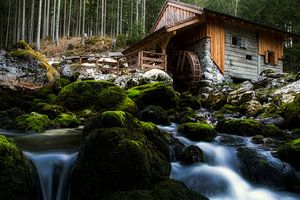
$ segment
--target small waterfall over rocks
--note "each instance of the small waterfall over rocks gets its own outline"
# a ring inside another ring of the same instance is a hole
[[[161,130],[169,133],[182,142],[185,146],[194,145],[198,146],[203,152],[206,163],[196,163],[189,165],[183,164],[177,161],[172,162],[171,178],[182,181],[190,188],[207,196],[211,200],[291,200],[296,200],[300,199],[300,195],[290,193],[282,191],[277,191],[264,186],[260,186],[254,185],[249,182],[241,175],[240,168],[240,160],[238,157],[238,148],[241,146],[254,149],[257,154],[265,159],[277,168],[283,171],[290,171],[291,167],[287,164],[272,156],[270,151],[260,148],[251,142],[251,139],[247,137],[228,135],[220,135],[216,137],[214,142],[198,142],[192,141],[177,132],[177,124],[172,124],[169,126],[158,126]]]

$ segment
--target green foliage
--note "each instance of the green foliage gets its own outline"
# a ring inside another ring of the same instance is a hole
[[[33,174],[31,173],[30,166],[29,162],[26,161],[22,153],[17,147],[12,139],[9,139],[3,136],[0,136],[0,164],[1,168],[0,173],[0,183],[1,187],[0,190],[0,199],[25,200],[36,199],[37,190],[35,189]]]
[[[14,128],[18,130],[20,130],[31,131],[40,133],[45,131],[45,129],[52,127],[52,124],[50,120],[47,115],[43,115],[35,112],[31,112],[33,113],[21,115],[16,118],[14,124]]]
[[[199,122],[195,123],[191,122],[187,122],[189,123],[180,124],[178,128],[178,131],[182,132],[184,134],[189,138],[193,140],[200,141],[212,141],[216,134],[214,128],[210,125],[204,122]]]
[[[143,33],[142,24],[140,23],[135,23],[134,25],[133,23],[132,31],[131,29],[132,33],[127,39],[126,45],[127,44],[129,46],[136,44],[137,42],[141,40],[145,33]]]

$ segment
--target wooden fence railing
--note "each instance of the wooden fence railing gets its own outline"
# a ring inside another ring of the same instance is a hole
[[[158,69],[166,71],[167,69],[167,56],[166,54],[150,52],[151,51],[138,51],[140,52],[135,52],[125,55],[124,56],[117,59],[117,63],[115,62],[99,61],[98,57],[96,60],[92,62],[95,63],[95,67],[98,67],[100,63],[101,64],[105,64],[110,65],[110,68],[105,69],[108,70],[119,75],[122,70],[126,70],[133,71],[136,69]],[[82,64],[83,60],[87,60],[88,56],[82,57],[84,56],[76,56],[67,58],[74,61],[78,59],[79,63]],[[125,63],[127,63],[128,67],[123,67]]]

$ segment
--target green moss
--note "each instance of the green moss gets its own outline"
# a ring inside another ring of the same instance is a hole
[[[62,106],[56,105],[51,105],[46,103],[40,102],[41,103],[37,103],[32,109],[33,112],[37,112],[38,113],[47,115],[50,119],[54,119],[55,118],[59,115],[65,111],[65,110]]]
[[[186,123],[179,125],[178,130],[179,131],[186,135],[189,138],[193,140],[200,141],[212,141],[215,135],[215,133],[214,128],[210,125],[204,122],[196,122],[198,123],[188,122],[190,123]]]
[[[128,98],[125,98],[121,104],[119,104],[121,105],[117,107],[116,110],[119,110],[124,111],[130,113],[135,116],[137,115],[137,106],[133,100],[131,98],[127,97]]]
[[[66,86],[61,90],[57,97],[57,103],[65,107],[71,111],[76,111],[83,110],[89,108],[93,108],[102,109],[102,106],[108,107],[109,106],[117,106],[113,104],[115,103],[119,104],[120,99],[116,94],[115,90],[107,90],[101,94],[102,91],[110,87],[116,88],[111,82],[101,81],[77,81]],[[117,96],[117,100],[112,98]],[[111,97],[109,91],[112,91]]]
[[[278,154],[281,160],[282,159],[284,161],[289,163],[295,167],[299,169],[300,169],[300,139],[297,139],[290,141],[285,144],[279,147]]]
[[[266,135],[266,130],[264,125],[258,121],[257,120],[249,119],[224,119],[219,121],[216,128],[218,132],[233,134],[250,136],[259,135]]]
[[[201,149],[199,147],[192,145],[190,146],[189,146],[185,148],[184,149],[182,155],[182,161],[185,163],[189,164],[197,162],[201,162],[204,161],[203,153]]]
[[[52,123],[56,126],[60,128],[71,128],[78,127],[79,123],[79,121],[76,116],[77,115],[75,115],[71,113],[63,113],[59,114],[53,121],[52,119]]]
[[[289,125],[289,127],[298,128],[300,128],[300,123],[299,125],[300,117],[300,94],[298,94],[293,102],[286,105],[285,106],[285,117],[288,121]]]
[[[18,130],[32,131],[35,132],[44,132],[45,130],[46,129],[52,127],[52,124],[50,120],[47,115],[43,115],[35,112],[33,112],[28,115],[29,114],[20,115],[22,116],[17,117],[14,123],[15,127],[14,128]]]
[[[156,106],[150,105],[146,107],[140,112],[139,116],[142,121],[147,121],[152,122],[157,124],[168,125],[169,123],[167,112],[160,106]]]
[[[37,191],[34,184],[33,173],[32,175],[30,169],[29,164],[24,158],[22,153],[16,146],[12,139],[8,139],[4,136],[0,136],[0,164],[1,168],[0,173],[0,186],[1,184],[0,193],[0,199],[27,200],[34,199],[38,196],[35,196]]]
[[[25,114],[26,113],[22,110],[18,108],[11,108],[11,109],[4,111],[0,111],[0,128],[6,129],[10,129],[13,125],[14,121],[15,118],[23,114]]]
[[[141,120],[140,124],[142,128],[143,132],[150,133],[152,133],[156,131],[157,129],[156,125],[154,123],[148,122],[142,122]]]
[[[9,53],[10,56],[19,59],[19,60],[30,61],[33,59],[39,61],[39,65],[47,71],[46,75],[49,82],[53,83],[55,79],[59,78],[59,74],[47,61],[45,57],[45,56],[38,52],[33,50],[25,41],[21,40],[20,42],[15,45],[15,50]]]
[[[195,110],[196,110],[200,109],[201,105],[199,99],[196,97],[189,93],[185,92],[180,95],[179,106],[182,107],[190,107]]]
[[[252,137],[252,142],[257,144],[264,143],[263,138],[264,140],[264,136],[260,135],[256,135]]]
[[[103,124],[103,126],[108,127],[123,127],[125,126],[127,121],[126,118],[126,113],[122,111],[104,111],[101,116],[101,120]]]
[[[127,93],[130,98],[135,101],[140,109],[142,109],[148,105],[155,105],[163,107],[165,109],[174,108],[172,107],[177,107],[179,99],[178,94],[171,86],[166,86],[165,84],[158,82],[160,83],[152,83],[134,87],[128,90]]]
[[[102,90],[97,96],[97,103],[94,107],[96,108],[94,109],[100,110],[104,108],[114,108],[119,106],[124,102],[126,98],[126,94],[124,90],[116,86],[112,86]],[[129,103],[131,102],[127,102],[125,103]]]

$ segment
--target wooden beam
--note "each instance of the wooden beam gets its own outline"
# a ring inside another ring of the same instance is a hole
[[[172,32],[182,28],[185,27],[198,23],[200,23],[201,20],[198,18],[196,18],[194,19],[181,24],[176,25],[167,29],[167,32]]]

